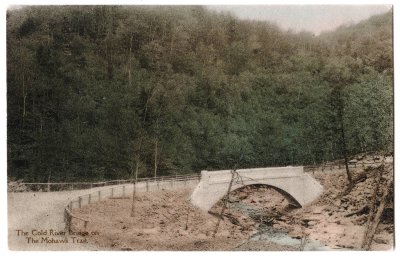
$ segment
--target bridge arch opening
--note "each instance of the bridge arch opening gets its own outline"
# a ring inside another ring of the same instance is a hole
[[[301,204],[291,195],[287,192],[277,187],[261,183],[257,183],[255,184],[246,185],[233,189],[229,195],[227,205],[228,213],[230,209],[237,210],[246,213],[256,212],[261,210],[271,215],[275,215],[284,214],[288,211],[301,207]],[[210,212],[219,213],[224,202],[225,194],[213,205]]]

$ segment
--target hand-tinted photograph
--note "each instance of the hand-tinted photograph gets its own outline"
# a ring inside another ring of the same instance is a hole
[[[11,251],[331,251],[394,251],[394,181],[393,176],[394,122],[393,6],[389,5],[177,5],[35,6],[9,6],[6,13],[7,125],[7,176],[8,246]]]

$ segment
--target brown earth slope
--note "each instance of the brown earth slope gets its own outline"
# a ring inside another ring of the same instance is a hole
[[[278,231],[284,231],[293,237],[319,241],[330,248],[351,250],[360,249],[369,211],[367,207],[371,200],[376,182],[376,173],[380,170],[384,172],[381,182],[393,180],[393,164],[386,162],[367,167],[358,166],[350,171],[357,182],[349,193],[345,193],[347,181],[345,169],[317,170],[313,175],[324,187],[324,194],[312,204],[295,210],[287,199],[272,188],[263,186],[250,186],[234,191],[230,195],[225,214],[215,238],[213,238],[213,231],[217,222],[217,216],[221,211],[222,201],[216,204],[209,213],[203,212],[191,205],[188,200],[192,190],[173,191],[162,191],[142,194],[138,194],[135,206],[135,215],[131,217],[132,199],[111,199],[74,210],[76,214],[90,220],[88,232],[96,232],[100,235],[88,236],[88,240],[105,249],[126,250],[231,250],[238,247],[243,250],[298,250],[302,248],[275,244],[267,240],[247,242],[250,236],[256,233],[260,225],[269,226]],[[389,250],[393,248],[394,241],[393,208],[393,190],[391,194],[372,244],[371,250]],[[76,223],[75,229],[81,231],[83,227]],[[378,191],[378,198],[382,193],[382,187]]]
[[[168,191],[152,192],[138,195],[135,205],[135,214],[131,218],[132,199],[109,199],[105,201],[94,203],[87,207],[74,210],[75,213],[90,220],[87,228],[89,232],[97,231],[99,236],[89,236],[89,240],[104,248],[124,250],[226,250],[233,247],[247,237],[249,232],[240,231],[240,227],[231,223],[227,220],[221,222],[220,231],[214,239],[212,234],[217,218],[192,206],[188,199],[192,190],[183,190],[181,191]],[[76,226],[77,230],[82,226]]]

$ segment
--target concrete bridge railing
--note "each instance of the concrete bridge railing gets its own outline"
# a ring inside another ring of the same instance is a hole
[[[308,174],[303,172],[303,167],[284,167],[264,168],[242,169],[236,170],[237,174],[232,185],[231,192],[242,187],[255,184],[262,184],[270,186],[274,188],[280,192],[291,201],[301,206],[305,205],[313,201],[319,197],[323,191],[323,187],[313,178]],[[222,171],[202,171],[200,183],[197,186],[191,196],[191,202],[196,206],[205,211],[211,210],[212,206],[225,196],[228,190],[229,184],[232,177],[232,170],[224,170]]]

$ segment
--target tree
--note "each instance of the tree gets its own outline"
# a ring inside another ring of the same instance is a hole
[[[243,155],[240,167],[317,164],[342,157],[347,162],[349,155],[369,150],[391,150],[393,143],[393,102],[392,17],[390,13],[377,16],[358,24],[319,36],[282,31],[278,26],[266,22],[244,21],[230,15],[211,12],[204,7],[110,6],[30,6],[7,12],[7,83],[8,175],[28,181],[73,181],[143,177],[197,172],[203,169],[229,169],[238,155]]]
[[[346,172],[350,188],[354,184],[349,170],[348,163],[348,156],[347,141],[346,135],[347,129],[344,122],[345,110],[345,93],[348,88],[354,83],[356,79],[358,63],[348,56],[344,58],[331,58],[329,62],[325,65],[323,76],[325,80],[330,84],[332,88],[330,96],[330,104],[335,113],[332,120],[336,125],[335,129],[340,133],[339,139],[339,143],[341,148],[341,152],[345,162]]]

